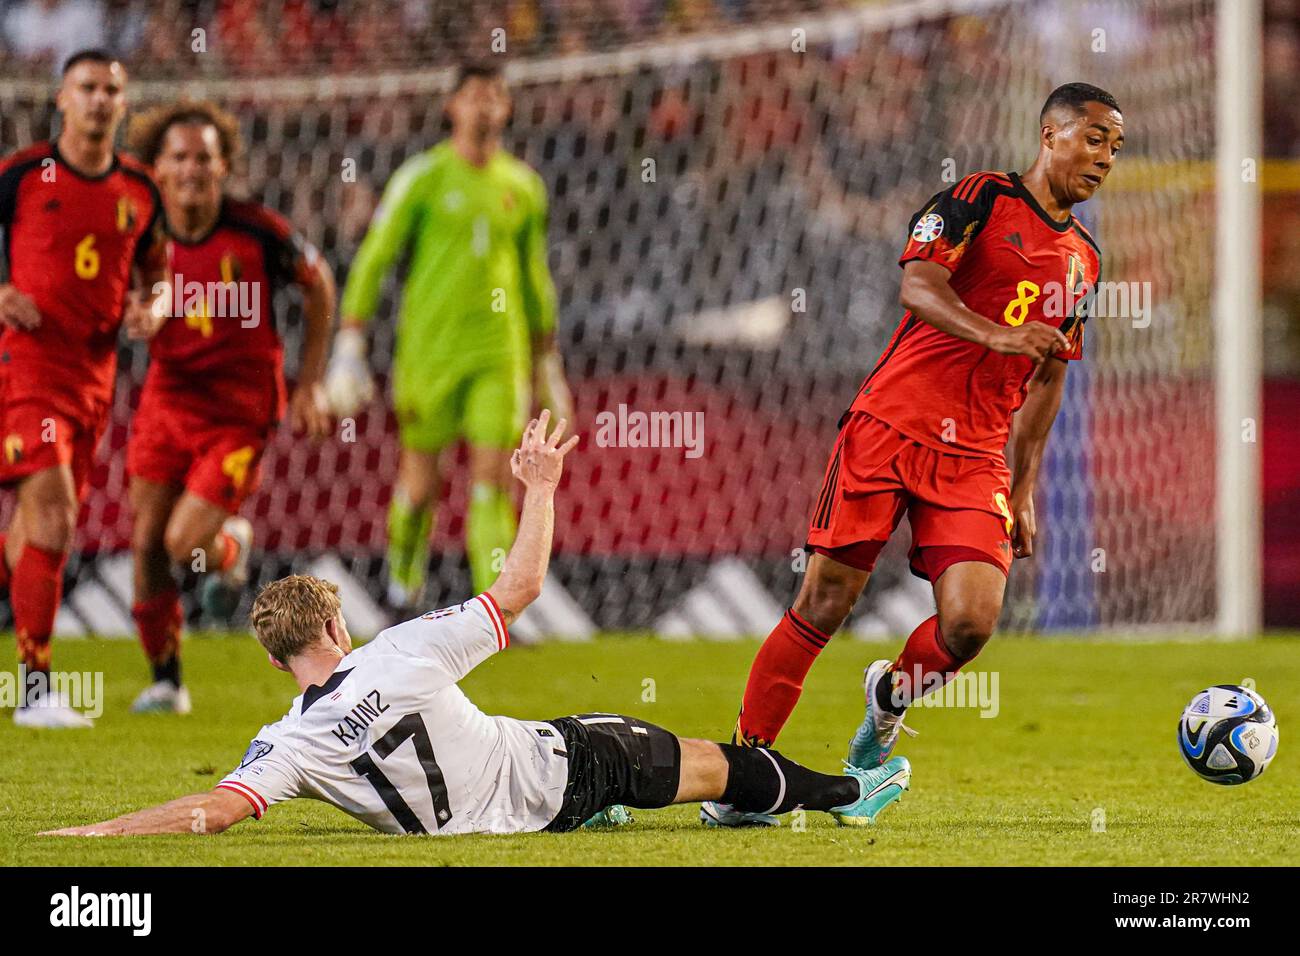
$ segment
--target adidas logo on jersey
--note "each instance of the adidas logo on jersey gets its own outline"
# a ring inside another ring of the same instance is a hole
[[[1023,251],[1023,242],[1020,233],[1017,231],[1003,237],[1003,239]]]

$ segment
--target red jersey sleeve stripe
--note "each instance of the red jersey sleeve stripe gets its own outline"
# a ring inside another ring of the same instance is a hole
[[[217,788],[224,789],[238,794],[248,801],[252,806],[255,818],[260,819],[267,808],[267,804],[256,791],[242,784],[232,781],[223,781],[217,785]]]
[[[954,192],[954,198],[964,201],[969,201],[968,198],[975,183],[983,178],[983,174],[973,174],[962,181]]]
[[[973,202],[983,185],[990,182],[998,182],[1006,185],[1010,185],[1010,180],[1002,174],[994,172],[983,172],[972,175],[962,182],[954,193],[955,198],[968,202]]]
[[[498,644],[498,650],[503,650],[509,646],[509,635],[504,623],[504,619],[494,598],[489,593],[485,592],[478,596],[485,608],[496,632]]]
[[[252,804],[258,817],[268,808],[268,802],[252,787],[237,781],[226,780],[221,782],[218,786],[240,794]]]
[[[499,650],[503,650],[509,644],[509,638],[499,606],[490,594],[485,594],[484,597],[498,635]]]

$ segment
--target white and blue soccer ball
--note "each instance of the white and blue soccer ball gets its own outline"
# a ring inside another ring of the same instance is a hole
[[[1262,774],[1277,753],[1279,734],[1276,718],[1264,699],[1253,690],[1237,685],[1217,685],[1197,693],[1181,716],[1178,728],[1179,750],[1189,767],[1203,779],[1215,784],[1232,785],[1246,783]]]

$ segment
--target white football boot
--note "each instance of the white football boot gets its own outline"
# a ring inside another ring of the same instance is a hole
[[[192,708],[189,692],[184,686],[178,687],[169,680],[160,680],[146,688],[137,696],[130,709],[132,713],[162,713],[189,714]]]
[[[93,720],[71,707],[65,694],[50,694],[46,693],[30,703],[15,709],[13,717],[15,725],[22,727],[50,729],[68,729],[89,728],[94,726]]]
[[[737,810],[732,805],[714,801],[708,801],[701,804],[700,818],[701,824],[711,828],[748,828],[780,826],[780,821],[775,815]]]

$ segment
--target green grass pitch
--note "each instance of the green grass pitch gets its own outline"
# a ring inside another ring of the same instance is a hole
[[[908,719],[922,734],[899,747],[914,763],[913,790],[873,828],[840,829],[824,814],[807,814],[805,825],[760,831],[710,831],[698,825],[696,806],[637,812],[634,824],[618,831],[483,837],[394,837],[373,833],[335,809],[310,801],[293,801],[219,836],[94,839],[37,838],[41,829],[85,823],[210,787],[237,761],[259,726],[282,715],[295,690],[288,677],[270,668],[250,637],[198,638],[186,642],[185,663],[196,712],[187,718],[130,715],[126,710],[147,671],[134,642],[63,641],[55,647],[57,668],[105,672],[105,712],[93,731],[25,731],[0,718],[0,864],[13,865],[527,865],[572,864],[850,865],[897,864],[1237,865],[1300,864],[1300,744],[1288,740],[1300,708],[1300,656],[1295,637],[1236,643],[1109,643],[1057,640],[994,639],[977,668],[999,674],[1000,713],[982,719],[977,709],[918,709]],[[594,710],[632,713],[685,735],[727,738],[756,643],[670,643],[646,637],[609,637],[590,644],[517,647],[484,664],[461,685],[486,712],[540,718]],[[1210,684],[1252,679],[1280,716],[1280,753],[1265,776],[1243,787],[1218,788],[1198,780],[1183,764],[1175,746],[1176,718],[1193,693]],[[779,749],[814,768],[834,773],[860,715],[859,677],[865,662],[897,651],[894,644],[879,647],[838,638],[819,659]]]

